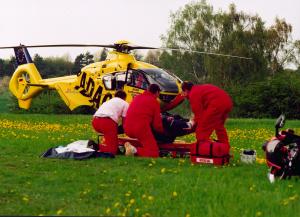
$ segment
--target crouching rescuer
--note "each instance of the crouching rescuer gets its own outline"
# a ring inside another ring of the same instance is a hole
[[[194,85],[192,82],[183,82],[182,87],[182,95],[188,99],[193,113],[194,113],[194,119],[196,126],[196,136],[197,142],[193,148],[191,148],[191,154],[201,154],[201,149],[204,153],[207,152],[214,152],[218,152],[218,148],[220,153],[229,153],[229,147],[230,149],[229,141],[226,129],[224,125],[229,113],[232,109],[233,106],[231,98],[225,91],[211,84]],[[217,143],[214,143],[211,147],[210,137],[214,130],[218,138]]]
[[[95,130],[99,133],[104,133],[104,143],[99,144],[99,151],[108,153],[117,154],[118,148],[118,121],[122,116],[122,124],[124,121],[129,105],[126,101],[126,94],[123,90],[119,90],[115,93],[115,97],[103,103],[95,113],[92,120],[92,125]]]
[[[145,157],[159,157],[159,149],[157,143],[153,134],[152,130],[162,133],[164,132],[160,111],[160,107],[159,103],[157,99],[160,93],[160,87],[156,84],[151,84],[148,89],[142,94],[135,96],[133,100],[130,104],[128,110],[124,126],[125,133],[130,137],[138,139],[142,146],[136,148],[128,143],[124,144],[126,151],[125,155],[134,155]]]

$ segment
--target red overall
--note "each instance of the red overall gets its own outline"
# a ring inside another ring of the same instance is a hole
[[[188,98],[190,102],[191,108],[194,114],[194,120],[197,125],[196,130],[196,135],[197,141],[209,140],[212,133],[215,130],[217,137],[219,142],[229,144],[227,132],[224,126],[229,113],[231,110],[233,105],[230,96],[223,90],[213,85],[209,84],[204,84],[202,85],[194,85],[189,93]]]
[[[173,100],[163,106],[161,110],[162,112],[170,110],[174,108],[183,102],[185,98],[180,92]]]
[[[104,135],[104,143],[100,144],[99,145],[99,150],[102,152],[108,152],[113,154],[117,154],[118,146],[117,123],[110,118],[106,117],[94,117],[92,121],[92,125],[95,130],[100,133],[103,133]]]
[[[163,132],[162,120],[160,113],[160,107],[159,103],[154,95],[148,91],[145,91],[143,94],[135,96],[133,100],[129,106],[126,117],[124,127],[125,133],[130,137],[138,139],[142,146],[143,147],[137,147],[137,151],[136,155],[146,157],[159,157],[159,149],[156,141],[153,135],[152,130],[153,129],[158,132]]]

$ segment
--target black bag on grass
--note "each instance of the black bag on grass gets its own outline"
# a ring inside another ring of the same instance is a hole
[[[110,153],[100,152],[97,151],[96,143],[94,141],[90,140],[80,140],[72,143],[64,147],[60,146],[48,149],[48,150],[41,155],[41,157],[49,158],[68,159],[72,159],[81,160],[91,158],[101,157],[104,158],[114,158],[114,155]]]

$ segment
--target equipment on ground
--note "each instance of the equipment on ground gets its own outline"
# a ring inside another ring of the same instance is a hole
[[[268,176],[271,183],[275,181],[276,178],[283,179],[289,179],[293,176],[300,176],[300,156],[299,152],[300,148],[300,136],[296,135],[292,129],[290,129],[279,131],[279,129],[284,127],[285,121],[285,115],[280,115],[275,124],[275,137],[272,137],[268,142],[264,143],[262,147],[266,154],[266,158],[267,164],[270,169]]]
[[[248,149],[246,150],[242,150],[242,152],[240,154],[240,158],[241,162],[248,164],[251,164],[256,162],[256,151],[254,150]]]

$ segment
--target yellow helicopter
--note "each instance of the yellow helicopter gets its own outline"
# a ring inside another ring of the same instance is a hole
[[[25,109],[29,109],[31,105],[32,99],[45,89],[57,90],[60,96],[71,111],[80,106],[89,106],[96,109],[104,102],[112,98],[116,90],[123,89],[127,94],[127,101],[130,102],[136,94],[140,94],[152,83],[158,84],[162,90],[159,98],[162,105],[169,102],[181,92],[180,85],[182,81],[176,76],[166,71],[148,63],[137,61],[134,56],[130,51],[137,49],[159,49],[152,47],[136,46],[125,40],[121,40],[111,45],[97,45],[91,44],[87,45],[79,44],[34,45],[28,46],[22,45],[16,46],[0,47],[0,49],[4,49],[13,48],[18,66],[13,74],[9,84],[9,88],[13,95],[18,99],[19,107]],[[108,54],[105,61],[93,63],[84,67],[75,75],[65,76],[47,79],[43,79],[32,60],[27,48],[34,48],[36,47],[95,47],[114,48]],[[221,54],[208,53],[208,54],[221,55]],[[236,57],[238,56],[222,55],[225,56]],[[245,57],[237,57],[242,58],[250,59]]]
[[[59,95],[70,109],[72,110],[80,106],[90,106],[96,109],[104,102],[112,98],[116,90],[123,89],[127,94],[127,101],[130,102],[134,96],[143,92],[151,83],[155,83],[159,85],[162,91],[160,95],[160,100],[162,103],[171,101],[179,92],[181,80],[177,77],[153,65],[136,60],[134,56],[130,51],[136,49],[157,49],[150,47],[145,47],[133,45],[127,41],[121,40],[112,45],[90,45],[74,44],[52,45],[43,45],[25,46],[25,45],[6,47],[0,49],[13,48],[15,53],[16,59],[18,66],[12,76],[9,84],[9,88],[13,95],[18,99],[19,107],[29,109],[33,98],[46,88],[58,91]],[[34,47],[97,47],[114,48],[109,52],[105,61],[93,63],[84,67],[75,75],[59,77],[47,79],[43,79],[31,58],[27,48]]]

